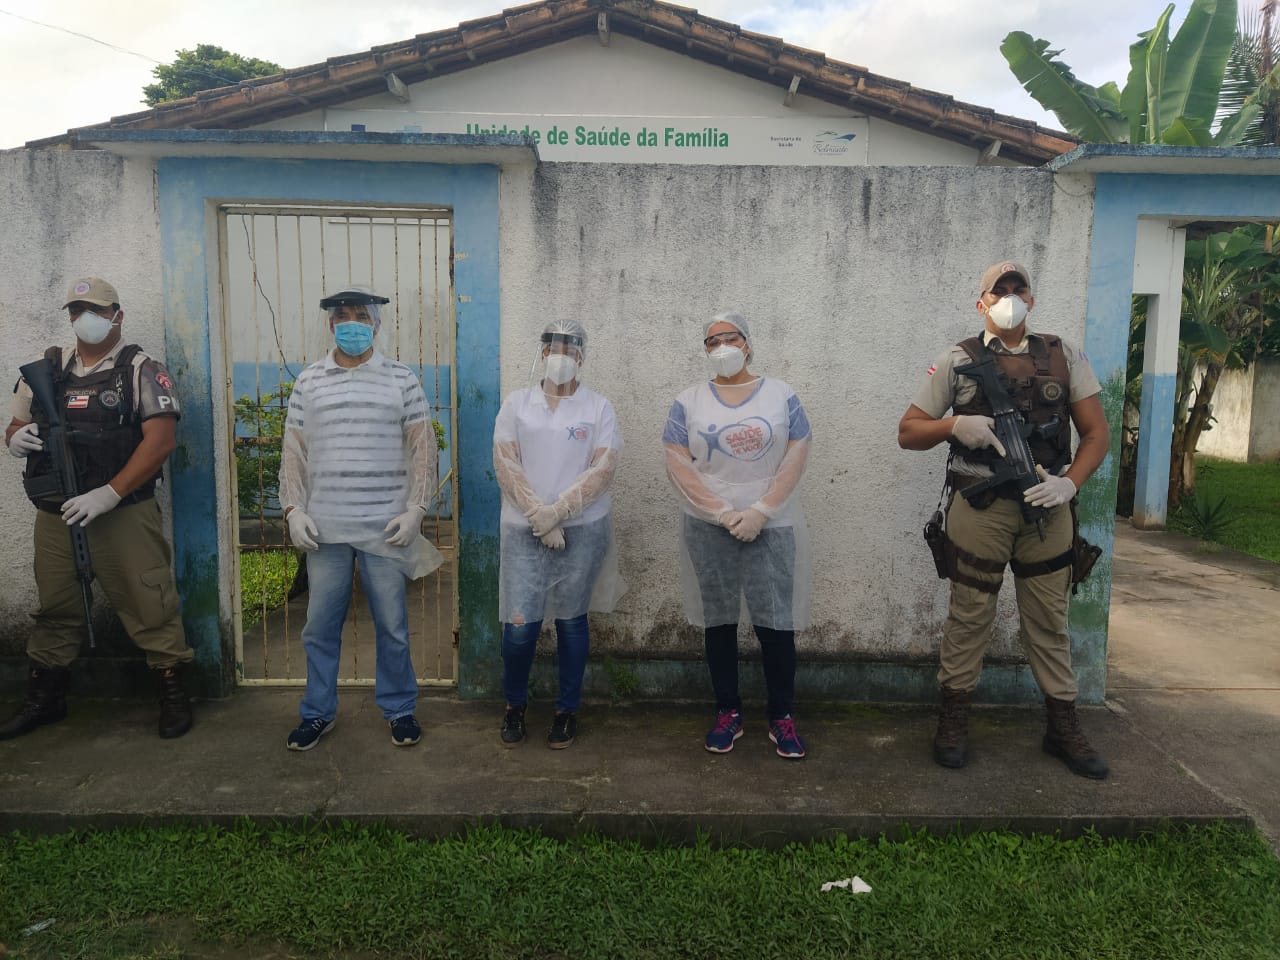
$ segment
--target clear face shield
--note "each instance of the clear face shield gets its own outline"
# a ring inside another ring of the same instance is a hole
[[[555,393],[579,379],[581,366],[585,353],[585,334],[576,330],[545,330],[540,337],[531,368],[530,382],[540,382],[547,393]],[[570,324],[561,324],[564,328]]]
[[[358,288],[340,292],[321,300],[320,305],[322,319],[333,336],[338,349],[351,356],[360,356],[372,347],[373,339],[381,324],[379,307],[390,302],[388,298]]]

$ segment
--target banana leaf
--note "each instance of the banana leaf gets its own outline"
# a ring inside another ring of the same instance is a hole
[[[1075,77],[1068,65],[1056,59],[1061,51],[1048,49],[1048,40],[1035,39],[1023,31],[1014,31],[1007,35],[1000,48],[1012,71],[1026,90],[1041,106],[1055,114],[1067,130],[1086,141],[1109,143],[1124,142],[1128,134],[1128,121],[1106,95]]]
[[[1243,144],[1262,111],[1261,105],[1257,101],[1248,103],[1239,111],[1223,121],[1212,141],[1214,146],[1228,147]]]
[[[1147,31],[1139,35],[1139,40],[1130,46],[1130,71],[1124,88],[1121,94],[1121,112],[1129,119],[1129,142],[1134,144],[1146,142],[1146,57],[1152,31]]]
[[[1177,118],[1200,120],[1207,128],[1217,112],[1219,94],[1236,32],[1237,0],[1193,0],[1186,18],[1168,48],[1162,87],[1158,92],[1160,103],[1159,110],[1167,125]]]
[[[1178,118],[1161,132],[1158,142],[1164,144],[1182,146],[1210,146],[1211,139],[1208,129],[1204,127],[1191,126],[1181,118]]]
[[[1164,109],[1163,92],[1166,78],[1165,71],[1168,53],[1168,24],[1175,5],[1169,4],[1150,33],[1145,62],[1146,92],[1147,96],[1145,142],[1152,143],[1162,142],[1162,136],[1167,126],[1171,128],[1173,124],[1182,114],[1173,111],[1166,116]]]

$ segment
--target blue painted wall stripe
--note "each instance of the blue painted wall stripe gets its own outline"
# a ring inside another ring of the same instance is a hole
[[[1085,340],[1085,348],[1104,387],[1104,396],[1113,396],[1117,384],[1123,389],[1127,356],[1137,222],[1140,217],[1213,220],[1280,219],[1280,176],[1098,174],[1096,178]],[[1144,382],[1137,500],[1149,511],[1157,506],[1162,516],[1165,507],[1173,411],[1173,377],[1169,374]],[[1100,587],[1084,590],[1072,603],[1071,629],[1082,699],[1095,702],[1103,696],[1106,658],[1106,612],[1109,608],[1110,578],[1104,570]],[[1082,528],[1087,539],[1103,547],[1106,564],[1114,551],[1113,516],[1118,466],[1120,411],[1114,400],[1108,407],[1112,455],[1082,492]]]
[[[461,561],[465,568],[497,567],[498,498],[488,470],[494,421],[499,403],[499,366],[491,346],[499,340],[498,173],[495,166],[217,158],[166,158],[157,162],[162,245],[167,361],[181,388],[184,408],[173,472],[175,551],[179,586],[184,598],[184,621],[195,652],[203,691],[223,694],[234,681],[228,625],[220,623],[218,589],[218,515],[210,506],[216,503],[210,337],[220,319],[209,317],[208,264],[218,262],[213,248],[218,203],[358,203],[446,206],[454,211],[455,249],[468,255],[455,266],[458,337],[458,455],[460,463]],[[496,586],[460,579],[464,624],[459,683],[467,684],[470,650],[483,657],[496,648]]]

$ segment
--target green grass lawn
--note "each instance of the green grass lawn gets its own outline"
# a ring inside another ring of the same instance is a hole
[[[1201,537],[1229,548],[1274,562],[1280,562],[1280,463],[1246,464],[1197,457],[1196,498],[1201,514],[1221,502],[1225,521],[1220,529],[1207,531],[1199,528],[1196,521],[1196,504],[1185,504],[1169,516],[1169,529]]]
[[[379,828],[347,826],[306,829],[266,828],[245,824],[231,828],[128,829],[43,836],[12,834],[0,840],[0,940],[15,958],[117,958],[244,957],[527,958],[929,958],[1074,958],[1274,960],[1280,950],[1280,862],[1256,833],[1222,825],[1154,833],[1132,840],[1060,839],[996,833],[940,838],[908,834],[895,839],[833,841],[772,851],[702,844],[655,848],[597,838],[558,842],[532,833],[481,827],[463,837],[425,842]],[[857,875],[873,887],[870,894],[819,891],[822,883]]]

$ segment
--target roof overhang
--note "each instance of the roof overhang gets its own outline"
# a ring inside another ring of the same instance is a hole
[[[1043,168],[1056,173],[1178,175],[1196,175],[1200,174],[1274,176],[1280,175],[1280,147],[1190,147],[1138,144],[1104,144],[1090,143],[1081,145],[1045,164]]]
[[[466,70],[582,36],[625,35],[778,87],[785,104],[798,92],[873,117],[989,152],[1019,164],[1038,165],[1071,149],[1078,141],[1073,136],[914,86],[741,27],[662,0],[537,0],[494,15],[398,42],[210,90],[55,137],[27,142],[29,148],[63,148],[77,135],[93,136],[92,129],[230,129],[256,127],[387,91],[391,75],[404,86]]]
[[[242,157],[281,159],[320,159],[459,164],[492,164],[500,166],[538,163],[538,149],[531,137],[519,134],[497,134],[491,135],[322,131],[191,129],[148,129],[92,128],[75,131],[72,146],[98,148],[130,159],[151,159],[171,157]]]

